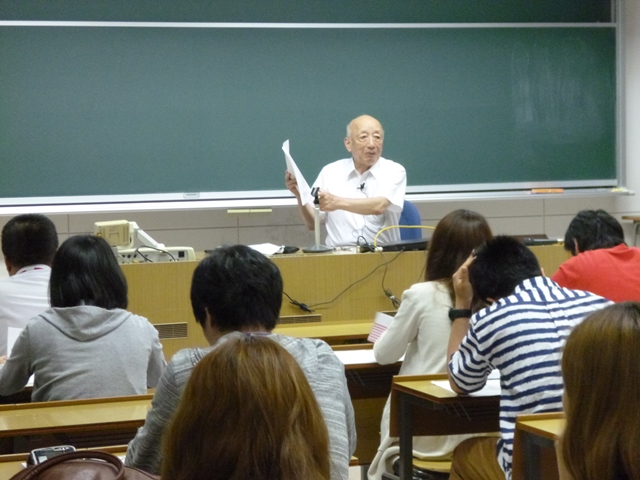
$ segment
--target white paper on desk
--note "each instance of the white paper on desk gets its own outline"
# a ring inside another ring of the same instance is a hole
[[[386,331],[393,320],[393,317],[387,314],[381,312],[377,312],[375,318],[371,332],[367,339],[368,342],[375,343],[385,331]]]
[[[23,329],[14,327],[8,327],[7,338],[7,359],[11,356],[12,349],[16,341]],[[32,374],[28,381],[26,386],[33,386],[34,382],[34,377]]]
[[[340,360],[344,365],[376,364],[377,363],[372,349],[358,349],[356,350],[338,350],[334,351],[335,354]]]
[[[311,194],[311,190],[308,184],[290,154],[289,144],[289,140],[287,140],[282,144],[282,149],[285,155],[285,158],[287,169],[291,176],[297,180],[298,190],[301,196],[303,205],[307,203],[312,203],[313,201]]]
[[[373,349],[355,349],[353,350],[334,350],[334,353],[345,366],[356,365],[367,365],[372,364],[377,365]],[[397,361],[402,362],[404,359],[404,355]]]
[[[274,244],[268,243],[259,244],[249,245],[249,247],[265,255],[273,255],[278,253],[282,253],[284,246],[279,246]]]
[[[490,374],[488,378],[484,387],[480,390],[476,392],[468,394],[470,396],[501,396],[500,377],[499,370],[493,370]],[[448,380],[437,381],[435,380],[431,383],[449,391],[454,392],[451,388]]]

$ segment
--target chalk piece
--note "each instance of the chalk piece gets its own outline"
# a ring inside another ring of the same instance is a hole
[[[536,188],[531,190],[531,193],[536,194],[547,194],[560,193],[564,193],[564,189],[562,188]]]

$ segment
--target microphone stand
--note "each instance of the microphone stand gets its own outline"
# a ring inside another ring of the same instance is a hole
[[[320,221],[319,198],[318,194],[319,190],[316,188],[311,192],[314,197],[314,225],[315,241],[315,245],[308,247],[303,248],[302,251],[305,253],[324,253],[328,252],[333,251],[333,248],[320,244]]]

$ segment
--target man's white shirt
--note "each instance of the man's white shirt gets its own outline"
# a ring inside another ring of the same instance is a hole
[[[375,236],[382,228],[398,224],[403,206],[406,187],[406,172],[403,166],[390,160],[380,157],[372,167],[361,175],[355,168],[353,158],[345,158],[327,165],[323,168],[313,186],[337,196],[348,198],[371,198],[383,196],[391,203],[382,215],[361,215],[342,210],[321,213],[321,219],[326,225],[328,236],[326,242],[329,246],[355,245],[359,243],[372,243]],[[389,229],[378,236],[377,244],[387,244],[400,241],[400,229]]]

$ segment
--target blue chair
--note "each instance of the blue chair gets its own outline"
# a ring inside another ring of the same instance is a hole
[[[421,226],[421,219],[420,214],[416,206],[412,203],[406,200],[405,199],[399,223],[400,225],[415,226]],[[417,240],[422,238],[422,229],[406,228],[401,228],[400,230],[401,240]]]

